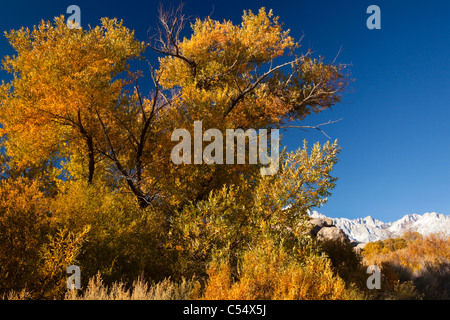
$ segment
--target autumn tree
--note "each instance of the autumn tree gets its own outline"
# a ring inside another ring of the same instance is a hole
[[[67,28],[62,17],[55,19],[55,23],[43,22],[31,31],[24,28],[6,34],[17,55],[4,59],[4,68],[13,74],[13,81],[1,85],[3,133],[8,135],[7,150],[18,164],[34,163],[55,154],[76,163],[83,163],[86,180],[92,182],[96,165],[102,160],[137,198],[142,207],[165,200],[171,205],[179,205],[189,199],[205,199],[211,190],[217,189],[229,181],[236,182],[236,174],[255,171],[258,166],[206,166],[174,167],[169,158],[171,148],[170,133],[176,128],[190,128],[194,120],[202,120],[205,128],[225,129],[230,128],[276,128],[332,106],[339,101],[341,92],[347,82],[340,66],[325,64],[322,59],[313,59],[309,52],[302,54],[297,52],[301,45],[282,28],[278,18],[263,8],[256,14],[250,11],[244,12],[241,25],[235,25],[229,21],[219,22],[209,18],[196,20],[192,25],[192,36],[180,40],[180,33],[185,22],[183,14],[178,10],[172,14],[161,12],[159,33],[149,42],[153,49],[161,55],[158,68],[151,67],[151,77],[155,86],[154,92],[147,98],[140,91],[137,83],[138,73],[124,75],[130,59],[142,57],[146,44],[136,40],[133,33],[116,20],[102,19],[101,26],[86,30]],[[178,188],[176,196],[172,191]]]
[[[161,31],[153,40],[152,48],[163,56],[160,60],[159,74],[161,75],[160,84],[165,88],[175,88],[179,90],[184,108],[192,116],[217,125],[251,128],[275,127],[290,120],[301,119],[312,112],[318,112],[332,106],[339,101],[341,92],[347,83],[347,79],[342,72],[342,66],[325,64],[321,59],[312,59],[310,52],[299,53],[300,44],[289,34],[289,30],[284,31],[278,17],[262,8],[256,15],[251,11],[245,11],[240,25],[235,25],[230,21],[219,22],[209,18],[196,20],[192,25],[192,34],[190,38],[178,39],[184,22],[184,16],[178,11],[172,15],[165,13],[160,14]],[[287,57],[291,58],[286,62]]]
[[[58,186],[51,195],[45,195],[45,187],[40,186],[39,195],[44,195],[53,230],[59,230],[40,250],[56,261],[67,261],[58,249],[69,240],[84,247],[78,258],[92,274],[99,270],[107,273],[111,282],[125,272],[130,278],[143,270],[152,275],[165,272],[178,278],[195,274],[206,275],[211,261],[227,266],[233,279],[239,278],[239,266],[261,242],[274,244],[274,257],[300,256],[306,236],[306,211],[325,203],[337,179],[331,175],[340,149],[336,142],[309,147],[306,143],[296,151],[280,155],[280,171],[274,176],[260,176],[261,164],[174,164],[171,159],[171,151],[175,145],[170,136],[175,129],[182,128],[193,134],[193,121],[202,120],[203,131],[213,127],[223,132],[227,129],[278,129],[292,126],[292,122],[329,108],[339,102],[348,79],[343,66],[325,63],[322,58],[314,58],[310,51],[300,52],[301,46],[273,13],[262,8],[256,13],[245,11],[240,24],[210,19],[197,19],[190,25],[191,33],[181,38],[186,19],[180,9],[170,12],[160,11],[158,32],[146,43],[136,40],[132,32],[115,19],[102,18],[100,27],[85,29],[68,29],[62,16],[51,22],[42,22],[32,30],[25,28],[5,33],[17,55],[3,59],[3,67],[12,74],[12,80],[0,86],[0,113],[2,124],[0,131],[6,150],[5,156],[18,173],[43,165],[51,169],[49,182]],[[149,71],[149,82],[154,86],[150,93],[144,94],[140,86],[144,72],[128,70],[132,59],[139,59]],[[48,283],[59,282],[52,276],[60,263],[46,265]],[[150,52],[159,54],[158,64],[154,67],[145,56]],[[331,273],[329,265],[321,260],[319,267]],[[293,268],[298,264],[288,259],[285,263]],[[40,197],[29,197],[40,203]],[[319,296],[327,296],[328,292],[320,292]]]

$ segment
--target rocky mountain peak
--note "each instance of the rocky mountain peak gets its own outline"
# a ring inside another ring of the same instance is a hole
[[[401,236],[408,231],[418,232],[424,235],[435,233],[441,233],[450,237],[450,216],[433,212],[420,215],[415,213],[406,215],[394,222],[384,222],[377,220],[370,216],[363,218],[352,219],[344,218],[330,218],[316,211],[309,212],[310,218],[331,219],[334,226],[342,230],[348,237],[352,241],[363,243]]]

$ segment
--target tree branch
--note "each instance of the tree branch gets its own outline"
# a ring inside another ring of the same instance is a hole
[[[238,95],[235,98],[231,99],[230,105],[225,111],[222,117],[226,117],[234,108],[245,96],[247,94],[255,89],[262,81],[263,80],[273,72],[287,65],[292,64],[298,61],[300,58],[295,59],[295,60],[278,65],[275,67],[273,67],[273,61],[271,61],[271,65],[268,71],[266,72],[256,79],[256,81],[250,85],[243,91]]]
[[[342,118],[337,120],[331,121],[331,120],[325,123],[323,123],[313,126],[309,126],[293,125],[281,126],[277,128],[279,129],[296,128],[301,129],[306,131],[306,129],[313,129],[317,130],[321,132],[329,139],[332,139],[325,133],[326,132],[319,127],[335,123],[340,121],[344,119]]]

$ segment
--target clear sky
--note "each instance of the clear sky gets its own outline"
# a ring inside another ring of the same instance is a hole
[[[337,62],[348,64],[354,81],[343,96],[343,100],[331,110],[306,119],[303,124],[312,125],[343,118],[340,122],[323,128],[332,139],[338,139],[342,148],[340,160],[334,172],[339,179],[327,205],[317,210],[331,217],[357,218],[369,215],[386,222],[396,220],[406,214],[432,212],[450,215],[450,46],[450,1],[444,0],[345,0],[275,1],[253,0],[228,1],[202,0],[185,0],[184,12],[193,18],[210,16],[218,20],[228,19],[238,23],[244,9],[256,11],[262,6],[273,9],[296,39],[304,33],[303,48],[310,48],[318,55],[324,56],[326,61],[331,62],[342,47]],[[48,20],[65,13],[68,6],[74,4],[80,6],[82,27],[98,25],[100,17],[116,17],[123,20],[126,26],[136,31],[137,39],[146,40],[149,28],[155,26],[158,4],[177,6],[180,1],[80,1],[22,1],[3,1],[0,7],[0,31],[35,25],[42,19]],[[291,150],[298,148],[304,139],[323,142],[328,139],[319,132],[305,132],[294,128],[284,133],[283,143]],[[367,7],[373,4],[381,8],[381,30],[370,30],[366,27]],[[0,40],[0,56],[13,53],[3,36]],[[0,79],[7,75],[1,70]]]

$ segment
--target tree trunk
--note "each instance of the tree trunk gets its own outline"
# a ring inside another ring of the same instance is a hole
[[[88,158],[89,162],[88,169],[89,170],[88,175],[88,183],[92,183],[95,169],[95,160],[94,151],[93,140],[91,136],[87,136],[86,139],[87,146],[88,150]]]

